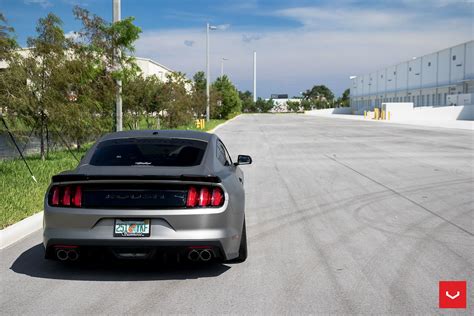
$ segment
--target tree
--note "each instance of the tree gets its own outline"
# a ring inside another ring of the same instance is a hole
[[[257,108],[254,101],[253,100],[253,96],[251,92],[247,90],[246,92],[239,91],[239,97],[242,103],[242,112],[247,113],[253,113],[257,112]]]
[[[257,100],[255,105],[258,112],[262,113],[266,113],[270,111],[273,107],[274,106],[273,101],[272,99],[266,100],[263,99],[259,97]]]
[[[298,101],[287,101],[287,108],[289,112],[299,112],[301,108],[301,103]]]
[[[159,115],[161,109],[158,100],[163,84],[156,76],[145,77],[141,74],[134,77],[129,77],[127,81],[124,84],[123,92],[124,112],[124,124],[130,126],[138,130],[140,121],[145,120],[147,124],[147,128],[151,129],[155,125],[152,119],[153,117],[151,114]],[[159,120],[156,123],[157,128],[159,128]]]
[[[304,111],[308,111],[312,109],[313,107],[313,105],[310,100],[304,99],[302,99],[300,103],[300,106]]]
[[[66,37],[62,28],[62,21],[52,13],[38,21],[36,36],[28,39],[28,45],[33,48],[18,53],[12,29],[7,25],[4,16],[0,12],[0,59],[8,61],[8,67],[0,72],[0,107],[8,106],[10,112],[19,119],[14,119],[27,126],[39,125],[42,159],[47,155],[49,132],[54,131],[63,138],[76,142],[78,148],[85,142],[107,131],[111,131],[114,125],[115,94],[116,80],[121,79],[123,83],[124,119],[126,124],[135,129],[144,118],[149,129],[154,125],[154,117],[158,116],[157,126],[160,126],[160,116],[165,127],[173,128],[189,124],[194,117],[204,115],[206,104],[206,82],[204,72],[199,72],[194,75],[194,85],[180,72],[169,74],[165,83],[153,76],[144,78],[133,59],[134,43],[142,31],[133,24],[133,18],[128,18],[116,23],[110,23],[82,8],[74,7],[73,14],[82,24],[82,28],[71,38]],[[211,113],[213,117],[226,118],[236,112],[240,112],[242,105],[238,92],[228,78],[225,76],[215,81],[210,90]],[[250,108],[253,104],[250,93],[246,91],[243,95]],[[264,102],[261,111],[266,111],[268,104]]]
[[[204,71],[199,71],[194,74],[193,79],[193,98],[194,110],[197,117],[201,117],[205,115],[207,102],[206,89],[206,79]]]
[[[339,105],[342,107],[349,107],[350,105],[350,89],[348,88],[343,92],[342,96],[338,101]]]
[[[0,11],[0,61],[5,61],[10,66],[0,72],[0,108],[4,109],[11,107],[18,97],[17,98],[18,92],[26,82],[26,78],[22,69],[18,65],[18,54],[15,53],[18,46],[14,37],[14,29],[7,24],[7,20],[4,15]]]
[[[206,91],[206,79],[205,74],[203,71],[199,71],[195,73],[193,77],[194,85],[195,90],[199,92],[205,93]]]
[[[28,38],[28,46],[32,47],[25,57],[17,56],[9,61],[9,66],[6,71],[5,86],[9,97],[8,103],[21,121],[25,122],[27,126],[34,126],[38,122],[40,143],[40,157],[44,160],[46,156],[45,140],[48,145],[49,127],[60,121],[63,115],[62,108],[65,102],[64,81],[67,75],[64,67],[66,60],[66,50],[68,46],[68,42],[61,27],[62,21],[56,16],[50,13],[44,18],[39,19],[36,28],[37,36]]]
[[[13,27],[12,27],[7,24],[7,20],[4,15],[0,11],[0,59],[8,62],[11,58],[13,53],[18,47],[16,40],[14,38],[14,31]]]
[[[76,18],[82,21],[83,27],[81,31],[77,33],[79,40],[84,41],[89,44],[82,47],[93,52],[97,63],[104,65],[113,78],[125,80],[127,76],[135,76],[140,70],[134,61],[133,52],[135,51],[134,44],[139,37],[141,30],[138,26],[134,25],[134,17],[130,17],[114,23],[107,22],[98,16],[92,14],[87,10],[77,6],[72,10]],[[119,55],[117,51],[121,52]]]
[[[329,107],[330,103],[334,100],[334,95],[330,89],[324,85],[314,85],[310,90],[306,90],[303,94],[303,98],[312,102],[316,108],[324,108]]]
[[[213,110],[211,110],[211,116],[215,118],[228,118],[231,114],[236,113],[240,113],[242,108],[242,102],[239,97],[239,95],[235,87],[226,75],[222,76],[224,77],[219,77],[212,85],[215,91],[219,94],[220,98],[217,103],[217,104],[213,106]]]
[[[115,82],[103,63],[97,60],[97,55],[90,49],[88,41],[84,40],[83,42],[73,42],[70,49],[72,58],[68,59],[66,63],[66,73],[68,74],[65,88],[68,94],[67,113],[75,119],[67,119],[60,127],[70,139],[75,139],[76,143],[79,149],[83,142],[94,136],[113,130],[114,123],[113,116],[115,93],[114,95]]]
[[[191,92],[188,92],[188,88],[191,83],[185,76],[183,73],[175,72],[167,75],[167,81],[164,83],[163,88],[159,94],[158,101],[163,109],[165,118],[165,125],[169,128],[175,128],[179,126],[185,125],[191,121],[193,117],[193,100],[191,96]]]
[[[75,71],[71,72],[72,76],[70,90],[77,94],[77,104],[92,120],[84,118],[82,130],[87,129],[85,125],[95,131],[111,131],[114,125],[113,117],[115,106],[115,80],[119,79],[123,80],[124,90],[131,91],[124,86],[133,81],[138,77],[139,69],[132,56],[134,49],[134,43],[139,37],[141,29],[133,24],[134,18],[130,17],[114,23],[108,22],[96,15],[92,14],[87,10],[76,6],[73,10],[73,14],[82,24],[82,28],[76,33],[76,37],[71,46]],[[125,103],[123,108],[129,107]],[[116,53],[121,50],[121,54]]]

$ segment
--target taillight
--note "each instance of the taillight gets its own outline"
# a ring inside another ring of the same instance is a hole
[[[209,206],[211,198],[209,190],[207,187],[203,187],[202,189],[201,187],[199,198],[199,206],[202,207]]]
[[[76,207],[78,208],[82,207],[82,186],[53,186],[51,190],[49,202],[50,206],[55,206],[64,207],[62,206],[71,207]]]
[[[71,202],[71,189],[68,185],[67,187],[65,187],[62,200],[62,205],[66,206],[70,206]]]
[[[58,187],[54,187],[53,190],[53,192],[51,200],[51,204],[55,206],[59,205],[60,197],[60,188]]]
[[[74,196],[73,197],[72,202],[75,207],[81,207],[82,201],[82,190],[80,186],[77,186],[75,190]]]
[[[194,207],[197,205],[198,201],[198,193],[195,187],[190,187],[188,191],[187,201],[186,206],[189,207]]]
[[[224,193],[222,189],[218,187],[197,187],[192,186],[188,188],[188,193],[186,203],[186,207],[190,208],[197,207],[219,207],[223,205],[225,197],[224,198]]]
[[[224,201],[224,197],[222,189],[221,189],[217,187],[215,188],[214,188],[212,192],[211,205],[214,206],[220,206],[222,205]]]

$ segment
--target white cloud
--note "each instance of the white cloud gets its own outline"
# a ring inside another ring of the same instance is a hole
[[[88,0],[62,0],[63,3],[74,6],[87,7],[89,5]]]
[[[241,1],[237,1],[230,5],[226,3],[225,5],[220,8],[230,11],[240,10],[245,11],[250,10],[254,10],[258,8],[258,1],[256,0],[239,0]]]
[[[216,26],[218,30],[220,30],[224,31],[228,29],[229,29],[230,25],[231,24],[220,24],[222,25],[218,25]]]
[[[360,30],[402,28],[417,22],[418,15],[412,12],[392,10],[379,11],[375,10],[348,8],[342,8],[329,10],[325,8],[313,7],[299,7],[295,8],[291,8],[275,11],[272,15],[283,17],[295,20],[301,23],[304,27],[314,29],[349,29],[353,31]]]
[[[79,34],[73,31],[68,31],[70,32],[65,33],[65,37],[70,39],[75,40],[79,39]]]
[[[222,57],[228,58],[225,69],[240,90],[252,89],[252,51],[257,50],[258,70],[258,96],[268,97],[270,93],[287,93],[295,95],[315,84],[326,84],[339,95],[348,85],[350,75],[367,73],[373,70],[463,42],[472,38],[470,21],[454,19],[423,25],[424,21],[418,22],[408,14],[403,20],[399,15],[390,17],[383,13],[368,11],[357,11],[352,14],[339,11],[316,9],[305,13],[299,10],[285,11],[287,16],[297,16],[296,12],[301,13],[304,17],[299,16],[304,26],[290,30],[274,29],[254,34],[247,31],[242,32],[234,28],[225,32],[212,32],[210,40],[211,56],[211,75],[213,80],[220,72],[220,61]],[[145,32],[137,44],[137,55],[152,58],[174,69],[186,72],[190,78],[196,71],[205,70],[205,31],[201,29],[177,29],[171,30]],[[314,22],[315,17],[332,24],[332,28],[318,28],[318,22]],[[191,47],[186,47],[182,44],[185,40],[195,42]],[[399,17],[405,24],[403,28],[397,27]],[[373,21],[359,21],[369,16]],[[380,23],[384,27],[377,27]],[[276,13],[282,15],[282,11]]]
[[[24,3],[27,4],[35,4],[39,5],[43,8],[51,7],[53,4],[48,0],[24,0]]]
[[[421,5],[426,6],[428,2],[430,5],[435,7],[440,8],[452,5],[461,4],[470,4],[474,3],[474,0],[405,0],[401,1],[409,5]]]
[[[184,43],[186,46],[191,47],[194,45],[194,41],[190,40],[185,40]]]
[[[251,43],[250,42],[259,40],[264,36],[260,35],[250,34],[251,35],[243,34],[242,37],[242,41],[247,43]]]

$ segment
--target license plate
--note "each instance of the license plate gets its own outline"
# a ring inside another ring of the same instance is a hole
[[[114,237],[150,237],[150,219],[142,220],[128,220],[116,219],[114,227]]]

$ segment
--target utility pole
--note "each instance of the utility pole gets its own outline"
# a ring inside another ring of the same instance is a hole
[[[119,78],[116,81],[116,131],[122,131],[123,127],[122,118],[122,82]],[[121,0],[113,0],[113,23],[117,22],[121,20]],[[115,70],[120,70],[120,65],[118,60],[121,56],[121,52],[119,48],[115,48],[114,54],[115,64]]]
[[[256,102],[257,100],[256,82],[256,72],[257,74],[256,65],[256,60],[257,56],[256,51],[254,51],[253,56],[253,101]]]
[[[208,23],[206,23],[206,121],[210,121],[210,74],[209,53],[209,31],[212,30],[216,30],[217,28],[216,26],[212,26]]]
[[[206,121],[209,122],[210,118],[210,86],[209,88],[210,82],[210,75],[209,54],[209,30],[210,26],[208,22],[206,25]]]

